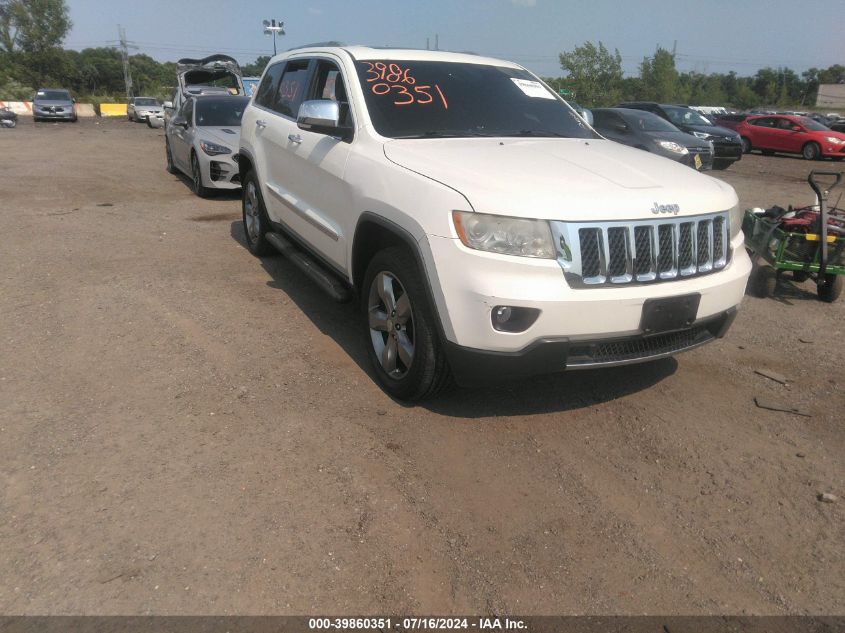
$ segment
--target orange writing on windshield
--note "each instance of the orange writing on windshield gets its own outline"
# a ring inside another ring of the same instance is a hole
[[[370,84],[372,93],[378,96],[392,95],[394,99],[393,106],[426,105],[436,103],[432,91],[436,92],[438,98],[444,109],[448,109],[448,102],[442,90],[438,84],[428,85],[417,85],[416,79],[412,76],[410,68],[404,68],[397,63],[373,62],[365,62],[369,67],[367,71],[368,76],[366,81]]]

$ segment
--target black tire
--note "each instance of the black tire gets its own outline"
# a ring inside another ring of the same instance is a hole
[[[202,174],[198,159],[195,153],[192,152],[191,157],[191,175],[192,189],[197,196],[201,198],[207,198],[210,194],[210,190],[202,184]]]
[[[741,137],[742,150],[744,154],[749,154],[752,150],[752,145],[750,140],[746,137]]]
[[[242,185],[242,217],[245,240],[249,251],[254,255],[260,257],[276,253],[276,249],[266,240],[266,233],[271,229],[259,185],[254,171],[250,171],[245,176]],[[250,212],[253,208],[255,213]]]
[[[825,284],[817,288],[818,298],[824,302],[831,303],[837,300],[842,293],[845,282],[845,277],[839,275],[827,274],[825,277]]]
[[[806,281],[810,277],[810,273],[803,271],[796,271],[798,270],[792,272],[792,277],[794,281],[798,283],[802,283]]]
[[[768,298],[774,295],[777,287],[778,277],[778,271],[767,265],[755,265],[752,271],[749,287],[753,295],[759,298]]]
[[[377,253],[368,265],[361,290],[361,325],[369,357],[379,383],[390,396],[402,401],[416,401],[432,397],[451,384],[452,377],[437,329],[433,307],[429,302],[422,275],[413,256],[406,248],[391,247]],[[377,287],[377,278],[389,281],[395,308],[391,314],[387,313],[387,303]],[[395,372],[389,373],[384,366],[385,350],[391,343],[391,337],[396,337],[393,347]],[[409,367],[402,359],[400,339],[404,335],[405,342],[410,341],[412,353]],[[375,322],[380,322],[379,315],[383,313],[385,329],[371,328],[371,311]],[[405,299],[407,318],[401,322],[399,305]],[[381,358],[376,350],[380,339],[382,352]]]
[[[169,143],[169,141],[165,140],[166,162],[166,171],[171,174],[177,174],[178,172],[173,162],[171,149]]]
[[[713,163],[713,167],[711,167],[715,170],[725,170],[733,164],[734,160],[722,159],[716,159]]]
[[[803,157],[807,160],[818,160],[821,154],[821,150],[820,146],[816,143],[811,141],[805,144],[802,149],[802,153]]]

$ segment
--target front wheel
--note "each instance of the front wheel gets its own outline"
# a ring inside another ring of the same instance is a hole
[[[451,383],[451,375],[436,327],[434,314],[426,293],[422,276],[412,255],[405,248],[391,247],[377,253],[368,265],[361,294],[362,324],[369,356],[379,383],[390,396],[403,401],[417,401],[434,395]]]
[[[168,140],[165,141],[166,159],[166,171],[171,174],[176,174],[177,172],[173,160],[171,148]]]
[[[203,185],[201,168],[197,157],[195,153],[192,153],[191,157],[192,177],[192,189],[197,196],[201,198],[205,198],[209,196],[210,190]]]
[[[725,170],[733,164],[733,160],[718,159],[713,161],[713,170]]]
[[[803,157],[807,160],[817,160],[821,154],[821,150],[818,144],[814,142],[810,142],[805,144],[802,150]]]

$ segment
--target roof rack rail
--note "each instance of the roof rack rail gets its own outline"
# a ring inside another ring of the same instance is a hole
[[[341,47],[346,45],[342,42],[334,41],[324,41],[322,42],[318,42],[305,44],[289,48],[287,51],[292,51],[305,48],[324,47],[328,46],[337,47]]]

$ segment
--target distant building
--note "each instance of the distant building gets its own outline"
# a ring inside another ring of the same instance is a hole
[[[838,84],[822,84],[819,86],[816,103],[816,107],[835,108],[845,108],[845,82]]]

